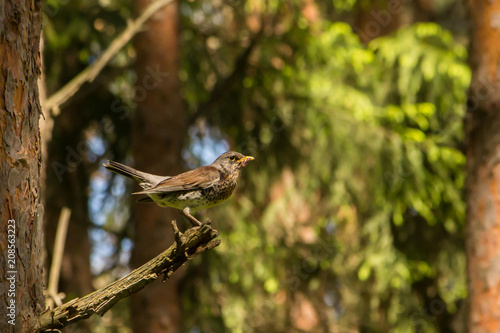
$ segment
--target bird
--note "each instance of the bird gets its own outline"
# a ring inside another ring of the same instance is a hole
[[[123,176],[136,180],[143,190],[131,194],[136,195],[148,195],[137,202],[154,202],[161,207],[170,207],[179,210],[190,222],[195,227],[203,224],[191,214],[198,211],[218,205],[228,199],[232,194],[237,184],[241,169],[255,158],[251,156],[246,156],[236,151],[228,151],[221,155],[211,164],[173,176],[162,176],[146,173],[120,163],[110,160],[103,164],[106,169]]]

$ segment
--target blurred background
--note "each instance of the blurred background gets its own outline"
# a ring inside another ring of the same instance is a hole
[[[174,242],[169,221],[177,218],[182,230],[189,226],[175,211],[148,204],[136,204],[130,194],[137,185],[105,170],[101,163],[109,158],[151,173],[170,175],[213,162],[220,153],[231,149],[257,158],[244,169],[236,192],[227,203],[198,214],[201,219],[209,218],[219,231],[222,245],[195,258],[166,283],[156,282],[118,304],[104,316],[67,328],[66,332],[465,332],[467,285],[466,287],[463,119],[471,73],[467,63],[469,35],[466,3],[452,0],[373,1],[353,0],[180,0],[163,7],[90,83],[86,83],[68,101],[45,112],[42,134],[45,165],[45,204],[47,264],[50,268],[57,222],[63,206],[72,209],[59,287],[68,301],[102,287],[154,257]],[[44,4],[44,78],[41,95],[50,97],[80,72],[97,61],[108,46],[150,2],[145,0],[47,0]]]

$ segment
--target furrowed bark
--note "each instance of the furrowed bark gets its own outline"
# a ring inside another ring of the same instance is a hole
[[[10,0],[1,0],[0,5],[0,197],[0,321],[0,332],[26,332],[34,329],[36,323],[35,316],[44,309],[43,287],[44,283],[43,266],[44,257],[43,224],[43,208],[40,202],[40,182],[41,150],[39,127],[39,119],[41,112],[37,82],[40,72],[40,36],[42,25],[42,1]]]

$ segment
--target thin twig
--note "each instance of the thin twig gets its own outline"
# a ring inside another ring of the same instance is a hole
[[[48,288],[47,291],[47,295],[49,296],[47,300],[47,308],[53,308],[55,302],[58,306],[62,304],[62,301],[58,293],[58,289],[59,279],[66,238],[69,221],[71,213],[70,209],[66,207],[63,207],[60,216],[56,233],[54,244],[54,249],[50,271]]]
[[[150,283],[156,280],[160,275],[164,275],[164,280],[171,276],[177,269],[200,253],[219,245],[218,232],[207,224],[189,229],[181,234],[173,220],[172,225],[177,235],[175,243],[162,253],[142,266],[120,279],[101,289],[81,298],[74,299],[52,310],[46,312],[39,316],[39,326],[35,332],[39,333],[61,328],[96,314],[102,316],[120,300],[136,293]]]
[[[131,22],[123,32],[113,40],[109,46],[99,59],[94,63],[86,68],[63,87],[47,99],[44,106],[45,106],[47,113],[54,109],[57,112],[60,106],[72,97],[80,88],[85,82],[92,82],[100,72],[114,57],[142,28],[144,24],[148,20],[163,7],[175,1],[173,0],[157,0],[152,3],[143,11],[141,15]]]

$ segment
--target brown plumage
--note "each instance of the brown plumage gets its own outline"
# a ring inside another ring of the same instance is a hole
[[[166,176],[158,176],[139,171],[125,165],[113,161],[109,161],[104,166],[109,170],[116,173],[137,180],[144,191],[137,192],[132,194],[144,194],[149,196],[138,201],[143,202],[152,201],[163,207],[171,207],[180,210],[190,221],[195,226],[202,224],[190,214],[193,212],[212,207],[224,201],[230,197],[236,186],[241,168],[254,158],[250,156],[245,156],[237,152],[230,151],[225,153],[220,156],[210,165],[201,167],[172,177]]]

